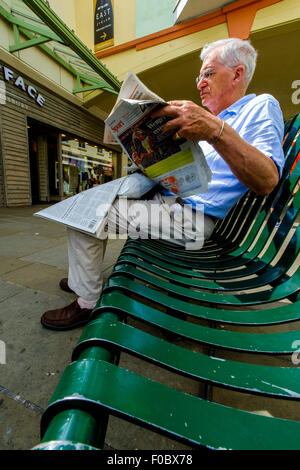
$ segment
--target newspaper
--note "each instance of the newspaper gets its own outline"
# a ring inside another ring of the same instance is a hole
[[[77,194],[33,214],[34,215],[63,224],[69,227],[99,238],[105,226],[108,212],[117,195],[124,180],[124,177],[92,188]]]
[[[211,178],[211,173],[201,148],[196,142],[182,138],[178,140],[174,140],[174,131],[163,134],[162,129],[169,118],[161,117],[155,119],[151,118],[153,111],[167,103],[158,96],[150,91],[138,78],[134,73],[129,72],[123,83],[114,108],[105,122],[105,143],[114,144],[118,143],[126,153],[132,162],[147,176],[178,196],[184,197],[207,191],[209,182]]]
[[[33,214],[36,216],[59,223],[97,238],[102,238],[104,228],[107,222],[107,215],[114,201],[117,196],[137,199],[141,197],[153,188],[156,183],[140,173],[135,173],[86,190],[48,207]]]

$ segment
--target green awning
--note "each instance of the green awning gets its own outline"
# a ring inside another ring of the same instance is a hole
[[[73,90],[73,93],[83,93],[88,91],[100,89],[111,93],[118,94],[121,85],[117,78],[101,63],[87,47],[57,15],[48,5],[44,0],[34,0],[14,1],[14,7],[8,9],[6,3],[0,0],[0,14],[5,20],[11,24],[14,32],[14,44],[10,46],[9,51],[12,53],[31,47],[38,47],[69,72],[76,78],[76,86]]]

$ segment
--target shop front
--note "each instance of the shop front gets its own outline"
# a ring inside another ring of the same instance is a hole
[[[104,124],[102,120],[70,101],[44,87],[20,70],[0,61],[0,125],[1,129],[0,152],[0,206],[11,206],[30,205],[36,203],[58,201],[84,190],[121,176],[119,167],[116,163],[120,154],[115,148],[103,145]]]

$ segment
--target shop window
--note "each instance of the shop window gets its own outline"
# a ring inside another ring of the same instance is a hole
[[[112,160],[112,156],[111,152],[92,143],[89,143],[79,138],[69,136],[62,133],[62,156],[63,178],[63,190],[64,196],[71,196],[77,193],[112,180],[113,176]]]
[[[80,140],[78,142],[78,148],[84,150],[86,150],[86,143]]]

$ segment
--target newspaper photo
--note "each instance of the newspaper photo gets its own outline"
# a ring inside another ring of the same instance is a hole
[[[106,126],[105,138],[107,143],[118,143],[126,153],[131,161],[146,175],[154,181],[178,196],[184,197],[206,191],[211,177],[211,173],[199,143],[182,138],[174,141],[174,132],[163,133],[162,128],[169,118],[161,117],[154,119],[151,116],[156,109],[167,104],[159,97],[153,93],[138,79],[134,73],[130,72],[127,76],[122,86],[116,103],[111,113],[105,122]]]

